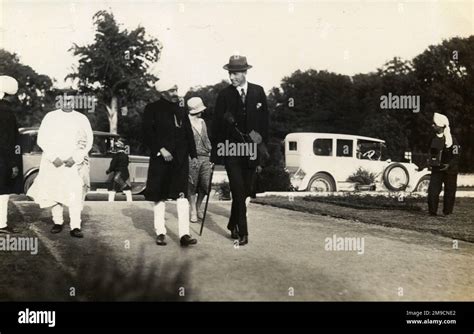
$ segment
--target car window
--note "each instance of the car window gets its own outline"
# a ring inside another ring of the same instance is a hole
[[[382,156],[382,151],[383,147],[382,143],[370,141],[368,140],[358,140],[357,142],[357,146],[356,155],[358,159],[367,160],[381,160]]]
[[[22,152],[23,153],[40,153],[42,152],[41,148],[37,145],[37,133],[27,133],[23,134],[20,134],[20,144]]]
[[[313,151],[315,155],[322,156],[332,156],[332,139],[316,139],[313,143]]]
[[[107,143],[107,137],[99,136],[94,136],[94,139],[92,147],[90,154],[95,156],[106,155],[109,151]]]
[[[337,141],[337,149],[336,156],[341,157],[352,157],[353,155],[353,140],[339,139]]]
[[[290,141],[289,144],[289,151],[297,151],[297,142],[295,141]]]

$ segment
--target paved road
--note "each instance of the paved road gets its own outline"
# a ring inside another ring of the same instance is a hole
[[[33,236],[38,236],[40,241],[40,254],[36,256],[22,255],[20,268],[16,268],[15,289],[4,298],[70,300],[111,299],[119,295],[121,300],[149,298],[200,300],[272,300],[353,301],[474,300],[474,243],[459,242],[458,249],[454,249],[452,240],[426,233],[370,225],[339,219],[250,204],[250,244],[236,249],[225,228],[230,207],[229,203],[211,203],[203,236],[198,238],[198,245],[185,249],[178,246],[176,205],[170,202],[167,212],[168,246],[160,247],[154,244],[153,213],[149,202],[87,202],[83,213],[85,240],[72,239],[65,229],[59,236],[48,233],[51,226],[49,214],[30,202],[17,202],[16,206],[25,220],[24,233]],[[364,253],[359,255],[356,251],[325,251],[326,239],[334,237],[351,237],[364,238]],[[78,288],[71,296],[63,297],[64,291],[72,291],[70,287]],[[197,237],[199,225],[192,224],[192,234]],[[31,285],[28,280],[41,281]]]

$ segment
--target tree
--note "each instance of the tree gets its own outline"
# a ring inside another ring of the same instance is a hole
[[[273,88],[269,96],[269,104],[272,127],[270,133],[274,136],[282,139],[290,132],[346,132],[351,130],[349,120],[352,116],[353,106],[352,101],[351,78],[347,76],[324,71],[309,70],[304,72],[298,70],[290,76],[283,79],[280,87]]]
[[[429,46],[424,52],[413,59],[414,68],[417,81],[422,88],[423,98],[426,102],[423,111],[426,116],[426,121],[430,126],[432,114],[436,112],[444,114],[449,118],[452,132],[458,140],[461,146],[460,170],[466,172],[474,169],[474,116],[474,60],[474,35],[467,38],[455,38],[444,40],[441,44]],[[431,134],[427,132],[424,137],[426,141]]]
[[[0,49],[0,75],[9,75],[17,80],[19,87],[17,97],[12,106],[20,126],[35,126],[39,125],[46,111],[51,110],[54,104],[54,96],[52,87],[53,82],[47,75],[39,74],[30,67],[21,63],[18,56],[3,49]]]
[[[116,134],[118,130],[119,109],[122,109],[124,115],[128,113],[128,106],[137,103],[141,106],[154,96],[153,83],[158,79],[148,71],[153,63],[158,61],[163,47],[156,38],[146,37],[145,29],[140,26],[131,31],[125,29],[121,30],[112,13],[105,11],[99,11],[93,17],[93,21],[96,31],[94,43],[84,46],[73,45],[71,49],[74,55],[79,57],[79,65],[76,71],[68,75],[67,78],[77,79],[80,91],[86,93],[93,93],[105,108],[109,124],[109,131]]]

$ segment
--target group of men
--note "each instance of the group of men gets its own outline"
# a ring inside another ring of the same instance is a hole
[[[245,56],[231,56],[224,69],[228,71],[231,84],[219,94],[214,112],[210,141],[204,121],[199,116],[206,109],[201,99],[195,96],[188,101],[189,113],[180,104],[177,83],[160,79],[155,86],[160,95],[158,100],[146,106],[143,120],[144,140],[150,151],[150,158],[145,195],[146,200],[154,202],[154,225],[157,236],[156,243],[161,246],[166,245],[165,209],[167,200],[176,200],[180,241],[181,247],[196,244],[197,240],[190,235],[190,220],[196,222],[201,201],[208,191],[211,164],[224,164],[227,170],[232,196],[232,207],[228,227],[231,237],[238,240],[240,245],[248,244],[247,206],[254,191],[256,173],[262,171],[263,159],[243,155],[237,156],[218,153],[216,149],[219,143],[227,142],[265,145],[268,139],[268,115],[266,95],[262,87],[247,82],[246,75],[250,66]],[[86,193],[89,187],[89,162],[88,155],[93,143],[93,132],[86,116],[74,110],[72,104],[64,103],[60,109],[49,112],[42,121],[39,129],[37,143],[43,151],[39,173],[27,194],[42,208],[50,207],[54,224],[50,232],[58,233],[62,232],[64,207],[69,207],[71,237],[82,238],[81,221],[81,212]],[[8,194],[16,192],[9,186],[20,172],[21,153],[14,149],[18,147],[18,128],[13,113],[1,110],[0,116],[6,120],[2,123],[0,161],[0,200],[1,218],[0,233],[15,232],[6,224],[7,216]],[[16,86],[5,92],[13,96],[18,88],[16,81],[10,78]],[[190,201],[193,209],[190,216]],[[198,195],[197,201],[195,197],[196,190]]]
[[[190,234],[190,221],[197,221],[200,204],[208,191],[211,164],[224,165],[227,172],[232,198],[230,217],[227,226],[232,239],[238,240],[239,245],[246,245],[248,241],[247,207],[254,193],[256,175],[262,171],[265,160],[262,154],[266,150],[258,150],[257,158],[244,155],[227,154],[217,150],[218,144],[229,143],[255,145],[263,148],[268,141],[269,116],[266,97],[263,87],[247,82],[247,70],[251,68],[244,56],[230,56],[229,62],[223,68],[228,71],[231,84],[219,93],[216,101],[209,140],[206,126],[200,116],[206,108],[199,97],[191,98],[187,103],[189,111],[180,106],[177,83],[161,79],[155,86],[160,95],[158,100],[145,106],[143,122],[144,140],[150,151],[150,158],[145,195],[146,200],[153,202],[154,222],[157,245],[163,246],[167,244],[166,237],[165,210],[167,200],[176,200],[180,246],[188,246],[198,243]],[[89,162],[88,155],[93,143],[93,132],[86,116],[74,110],[72,105],[65,103],[61,109],[51,111],[44,117],[39,130],[37,143],[43,151],[39,174],[28,193],[42,208],[51,207],[54,224],[50,232],[59,233],[63,228],[63,213],[65,205],[69,209],[72,237],[82,238],[81,221],[81,211],[89,183]],[[15,188],[21,175],[21,151],[19,147],[18,128],[14,114],[8,109],[8,100],[18,91],[18,83],[11,77],[1,76],[0,81],[0,128],[0,233],[11,233],[15,232],[7,223],[8,194],[19,192]],[[428,195],[429,213],[436,216],[441,186],[445,185],[444,204],[444,214],[452,214],[456,189],[456,179],[459,157],[458,144],[451,135],[447,116],[435,114],[433,120],[435,135],[431,148],[432,172]]]
[[[238,239],[240,245],[248,244],[247,207],[254,192],[256,173],[261,171],[264,159],[258,156],[252,160],[250,156],[236,156],[219,153],[216,148],[221,143],[227,142],[265,145],[268,139],[269,119],[266,96],[262,87],[247,82],[246,73],[252,66],[247,63],[246,56],[230,56],[229,63],[223,66],[228,71],[231,84],[218,94],[213,117],[210,143],[207,139],[205,123],[188,117],[186,111],[180,108],[177,83],[159,80],[156,86],[161,96],[159,100],[146,106],[144,113],[144,130],[145,140],[151,152],[145,198],[154,202],[154,223],[157,236],[156,241],[158,245],[166,245],[165,209],[167,199],[176,200],[177,204],[179,236],[181,245],[197,244],[197,240],[191,237],[189,231],[189,198],[194,210],[194,195],[188,185],[189,173],[204,175],[203,179],[207,181],[209,173],[209,163],[225,165],[232,195],[232,205],[228,228],[232,239]],[[187,101],[191,115],[199,114],[206,108],[198,97]],[[194,183],[199,178],[195,176],[191,178]],[[198,195],[198,203],[202,202],[202,196]],[[195,220],[194,211],[190,220]],[[250,133],[259,134],[256,136],[249,136]]]

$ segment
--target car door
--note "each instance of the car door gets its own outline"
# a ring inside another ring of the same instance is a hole
[[[91,190],[104,189],[108,189],[108,181],[109,175],[106,174],[107,169],[109,168],[112,157],[112,149],[114,137],[110,136],[94,135],[94,143],[89,155],[90,157],[90,170]]]

